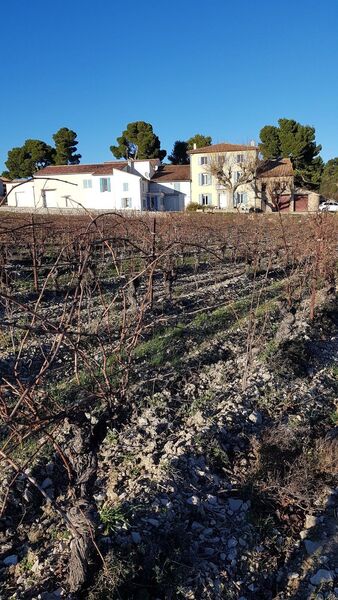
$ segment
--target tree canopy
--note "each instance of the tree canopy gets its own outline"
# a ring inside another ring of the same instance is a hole
[[[166,150],[161,150],[160,146],[161,146],[158,136],[154,133],[152,125],[143,121],[136,121],[128,124],[126,129],[123,131],[121,136],[117,138],[117,146],[112,145],[110,149],[114,156],[119,159],[123,158],[125,159],[129,158],[148,159],[157,158],[162,161],[166,155]]]
[[[303,125],[291,119],[284,119],[278,121],[278,127],[269,125],[263,127],[260,133],[261,142],[259,147],[264,159],[284,157],[289,157],[291,160],[296,173],[296,182],[301,185],[315,188],[319,188],[323,166],[323,162],[319,154],[322,148],[321,146],[316,144],[315,137],[315,128],[307,125]]]
[[[279,158],[281,155],[281,145],[279,135],[279,131],[277,127],[268,125],[261,129],[260,134],[261,142],[259,145],[260,151],[265,159]]]
[[[323,172],[321,180],[320,193],[328,198],[334,199],[338,200],[338,156],[328,161],[325,166]]]
[[[55,143],[55,148],[41,140],[29,139],[20,147],[15,147],[8,152],[7,160],[5,163],[7,170],[2,175],[11,179],[31,177],[37,171],[49,165],[54,164],[60,165],[67,164],[79,164],[81,155],[76,153],[78,141],[76,139],[76,133],[68,128],[64,127],[53,135],[53,139]]]
[[[75,132],[65,127],[58,129],[58,131],[53,135],[53,139],[55,143],[55,149],[54,164],[58,165],[79,164],[81,158],[81,154],[76,154],[78,142],[76,139],[77,135]]]
[[[169,161],[173,164],[181,165],[185,165],[189,164],[190,160],[188,155],[187,153],[188,143],[184,141],[180,141],[179,140],[175,141],[172,153],[170,156],[168,156]]]
[[[55,151],[51,146],[40,140],[27,139],[22,147],[16,147],[9,151],[6,163],[7,170],[3,174],[11,179],[32,177],[33,173],[42,168],[51,164],[53,164]]]
[[[195,135],[188,139],[187,142],[187,147],[188,151],[193,149],[195,144],[196,144],[196,148],[199,148],[211,145],[212,141],[212,140],[211,136],[205,136],[201,134],[195,134]]]

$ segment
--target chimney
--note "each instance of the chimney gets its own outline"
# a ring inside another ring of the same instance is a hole
[[[256,144],[255,140],[251,140],[250,142],[250,146],[253,147],[257,146],[256,145]]]
[[[193,149],[196,150],[197,149],[197,145],[195,142],[193,145]]]

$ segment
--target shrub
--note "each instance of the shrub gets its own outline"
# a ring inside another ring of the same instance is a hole
[[[201,209],[201,205],[199,203],[195,202],[191,202],[187,205],[186,210],[188,212],[194,212]]]

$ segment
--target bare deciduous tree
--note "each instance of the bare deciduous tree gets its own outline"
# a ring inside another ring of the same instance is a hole
[[[262,163],[261,160],[256,152],[250,152],[250,155],[240,155],[244,158],[238,163],[237,154],[219,154],[212,156],[207,167],[208,173],[215,177],[220,186],[229,192],[230,197],[231,207],[236,207],[235,194],[241,188],[245,190],[245,185],[255,189],[258,171]]]

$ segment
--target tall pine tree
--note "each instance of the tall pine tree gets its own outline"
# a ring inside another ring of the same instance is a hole
[[[161,146],[159,138],[154,132],[151,124],[141,121],[129,123],[121,136],[117,138],[117,146],[112,145],[110,149],[114,156],[119,159],[123,158],[125,159],[129,158],[146,159],[158,158],[162,161],[166,155],[166,150],[161,150],[160,146]]]
[[[291,119],[283,119],[278,120],[278,127],[268,125],[262,128],[260,134],[261,142],[259,147],[264,159],[287,157],[291,159],[295,172],[296,184],[315,189],[319,188],[323,167],[323,162],[319,154],[322,148],[321,146],[316,144],[315,137],[315,128],[307,125],[303,125]]]
[[[80,163],[81,155],[76,153],[77,149],[78,141],[76,140],[77,134],[73,131],[65,127],[63,127],[56,132],[53,136],[53,139],[55,143],[55,151],[54,164],[59,165],[67,165],[78,164]]]

